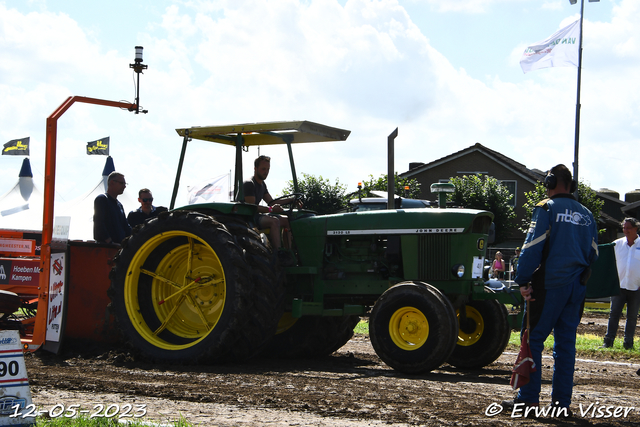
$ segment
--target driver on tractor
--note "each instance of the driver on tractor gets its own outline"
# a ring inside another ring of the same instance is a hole
[[[257,227],[261,229],[269,229],[269,238],[276,252],[282,247],[281,236],[281,229],[284,229],[285,243],[289,249],[291,246],[291,235],[289,231],[289,220],[287,216],[283,215],[277,215],[285,212],[281,205],[289,204],[294,202],[295,197],[284,199],[273,199],[269,193],[265,182],[270,170],[270,157],[261,155],[254,162],[254,175],[243,183],[244,195],[244,202],[258,205],[257,214],[254,220]],[[260,205],[262,200],[266,202],[268,206]]]

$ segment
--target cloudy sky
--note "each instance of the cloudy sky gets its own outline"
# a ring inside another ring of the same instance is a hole
[[[386,173],[386,137],[397,127],[395,166],[399,173],[406,171],[411,161],[430,162],[478,142],[530,167],[545,170],[558,163],[573,163],[577,68],[549,68],[524,74],[518,62],[526,46],[543,39],[579,18],[580,6],[561,0],[151,0],[94,2],[70,0],[0,0],[0,142],[31,136],[31,160],[35,180],[43,180],[46,118],[70,95],[134,102],[133,72],[129,69],[136,45],[144,46],[144,61],[149,67],[141,77],[141,105],[150,112],[143,116],[113,108],[74,104],[58,122],[57,195],[67,201],[92,189],[100,178],[106,157],[85,155],[86,142],[110,135],[115,168],[125,174],[132,194],[142,187],[152,188],[157,204],[169,205],[182,140],[174,130],[183,127],[271,121],[308,120],[352,131],[346,142],[294,146],[297,171],[342,182],[353,192],[359,180]],[[637,151],[640,144],[640,2],[636,0],[602,0],[598,3],[585,2],[579,176],[596,189],[607,187],[623,194],[640,187]],[[186,186],[228,172],[233,166],[232,148],[194,140],[188,151],[178,202],[186,202]],[[260,154],[272,155],[272,171],[267,182],[272,194],[279,194],[290,177],[285,149],[262,147]],[[23,158],[1,156],[0,193],[7,191],[15,182]],[[244,155],[245,175],[250,176],[256,147]]]

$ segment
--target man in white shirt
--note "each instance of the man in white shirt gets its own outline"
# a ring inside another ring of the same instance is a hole
[[[627,303],[627,317],[624,334],[623,347],[628,350],[633,348],[638,312],[640,305],[640,239],[638,235],[638,221],[633,218],[625,218],[622,223],[624,237],[618,239],[614,242],[617,268],[620,284],[620,294],[612,297],[607,332],[604,339],[603,348],[612,347],[617,333],[619,320],[624,306]]]

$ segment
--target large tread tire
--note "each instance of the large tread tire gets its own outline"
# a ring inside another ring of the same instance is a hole
[[[467,320],[466,325],[461,325],[458,334],[458,342],[452,354],[447,361],[450,365],[465,369],[475,369],[484,367],[492,363],[503,353],[509,342],[511,331],[508,320],[508,313],[504,305],[495,300],[479,300],[468,302],[465,307]],[[456,312],[459,319],[459,309]]]
[[[391,287],[380,296],[373,308],[370,321],[370,338],[375,351],[384,362],[396,370],[407,373],[418,373],[430,371],[439,367],[448,359],[454,348],[457,337],[457,326],[454,309],[449,300],[436,288],[428,284],[417,282],[404,282]]]
[[[290,359],[299,358],[304,359],[324,357],[332,354],[346,344],[354,334],[354,329],[361,317],[353,315],[338,317],[304,316],[298,319],[291,318],[290,313],[285,313],[282,319],[280,332],[270,339],[261,355],[266,358],[273,358]],[[282,328],[283,323],[286,327]]]
[[[251,323],[250,328],[258,333],[262,330],[262,324],[267,323],[272,326],[277,325],[284,312],[285,300],[285,291],[283,279],[278,273],[277,260],[267,237],[256,229],[251,227],[243,220],[237,217],[217,215],[214,219],[223,224],[232,235],[235,241],[244,251],[245,257],[251,268],[252,281],[259,282],[262,291],[253,295],[254,309],[263,312],[258,316],[251,317],[251,322],[259,322],[259,324]],[[252,350],[252,354],[258,354],[276,332],[277,328],[272,332],[268,333],[268,337],[261,336],[255,337],[254,342],[260,342],[256,349]]]
[[[142,225],[123,245],[115,260],[109,293],[117,322],[126,340],[141,355],[153,361],[175,363],[217,363],[231,360],[240,361],[254,356],[265,342],[275,333],[279,316],[278,305],[281,299],[270,264],[271,252],[261,244],[259,235],[245,225],[243,233],[238,233],[239,223],[233,223],[237,235],[232,235],[224,225],[209,216],[194,212],[174,211],[159,216]]]

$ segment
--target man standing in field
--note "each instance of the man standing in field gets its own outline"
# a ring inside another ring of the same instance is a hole
[[[529,382],[521,387],[515,400],[503,402],[503,406],[513,408],[517,405],[522,411],[529,407],[538,407],[541,388],[541,358],[545,340],[554,331],[554,365],[551,406],[558,409],[553,412],[556,416],[571,416],[570,405],[572,397],[576,335],[582,312],[590,266],[598,258],[597,227],[592,213],[574,198],[576,184],[566,166],[559,164],[549,171],[544,182],[549,198],[542,201],[534,208],[532,219],[522,250],[515,279],[530,315],[530,347],[533,360],[538,369],[530,375]]]
[[[640,308],[640,240],[638,233],[638,221],[633,218],[625,218],[622,223],[624,237],[614,241],[615,247],[616,262],[620,284],[620,294],[611,297],[610,315],[603,348],[612,347],[617,333],[619,321],[624,305],[627,304],[627,318],[625,326],[623,347],[628,350],[633,349],[638,312]]]

